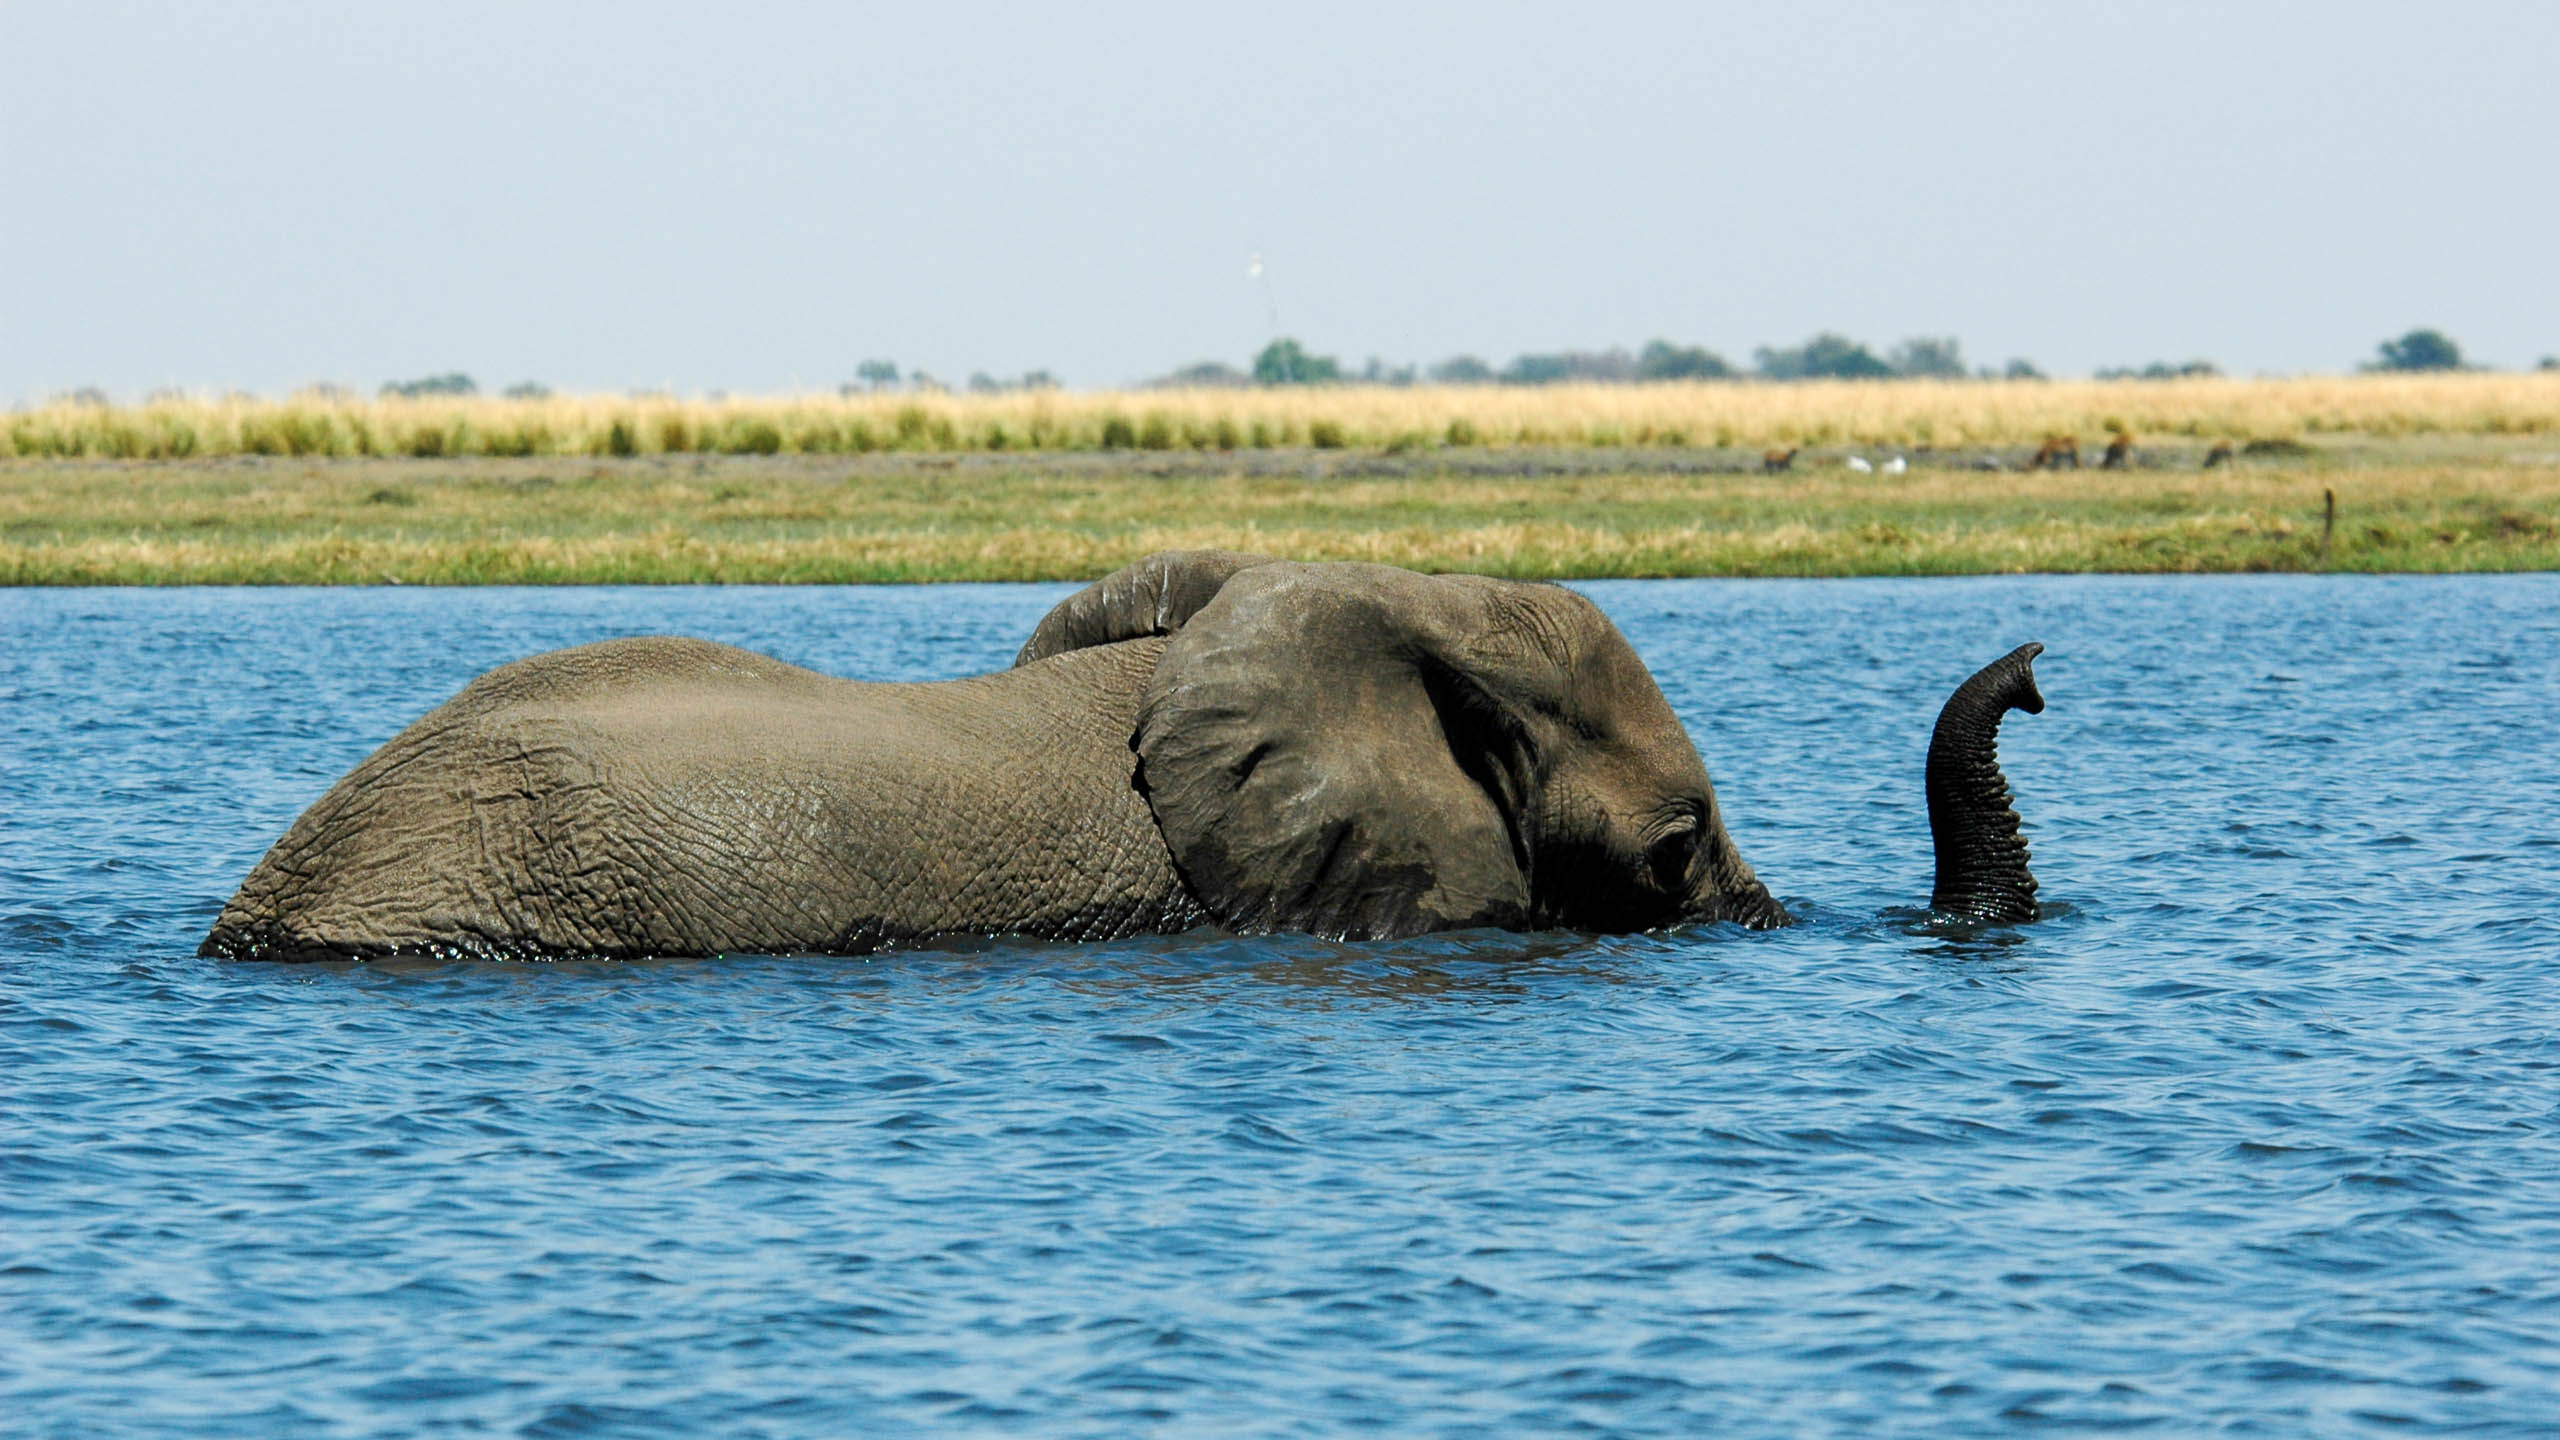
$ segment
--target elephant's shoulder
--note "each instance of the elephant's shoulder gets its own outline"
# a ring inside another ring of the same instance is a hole
[[[534,703],[586,700],[673,684],[695,689],[825,686],[846,683],[748,650],[689,637],[643,636],[616,639],[532,656],[493,669],[472,682],[449,703],[446,710],[470,714]]]

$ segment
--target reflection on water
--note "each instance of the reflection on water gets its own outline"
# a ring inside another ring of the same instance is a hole
[[[1304,936],[1234,937],[1205,931],[1190,936],[1154,938],[1117,947],[1103,967],[1072,966],[1064,982],[1104,995],[1121,988],[1227,986],[1243,979],[1278,990],[1271,1000],[1286,1004],[1288,990],[1305,991],[1304,1002],[1321,1005],[1335,999],[1516,998],[1532,994],[1540,978],[1561,977],[1597,984],[1620,983],[1629,977],[1594,948],[1593,937],[1558,933],[1525,935],[1494,931],[1467,931],[1378,944],[1352,944]]]
[[[976,940],[872,957],[544,965],[218,966],[188,953],[233,884],[301,806],[407,720],[500,660],[614,633],[701,633],[846,675],[932,677],[1000,666],[1062,587],[806,590],[0,592],[0,795],[0,1410],[10,1434],[844,1433],[1980,1433],[2015,1426],[2538,1432],[2560,1405],[2560,1146],[2554,1144],[2560,876],[2560,583],[2491,579],[1638,583],[1588,587],[1629,632],[1705,750],[1740,846],[1802,923],[1765,935],[1718,926],[1631,937],[1473,932],[1378,946],[1205,934],[1082,947]],[[1957,680],[2029,638],[2051,708],[2002,732],[2046,907],[2037,925],[1967,927],[1933,916],[1919,765],[1937,705]]]
[[[1860,927],[1861,937],[1880,937],[1889,931],[1912,939],[1938,942],[1917,947],[1915,953],[1961,958],[1995,959],[2009,951],[2022,951],[2043,932],[2046,945],[2061,943],[2052,930],[2067,930],[2081,915],[2081,908],[2066,901],[2039,902],[2033,929],[2019,922],[1987,920],[1940,911],[1927,906],[1887,906],[1877,918],[1878,925]]]

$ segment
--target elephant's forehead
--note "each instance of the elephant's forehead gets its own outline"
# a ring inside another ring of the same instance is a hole
[[[1631,802],[1653,795],[1671,794],[1688,795],[1704,788],[1709,782],[1704,763],[1674,722],[1666,722],[1667,728],[1622,728],[1619,733],[1590,748],[1589,772],[1606,777],[1627,792]]]
[[[1575,649],[1567,673],[1567,703],[1596,735],[1619,736],[1637,743],[1660,734],[1679,738],[1679,724],[1651,671],[1619,632],[1603,618]]]
[[[1603,671],[1570,701],[1570,734],[1557,748],[1555,769],[1609,794],[1615,802],[1642,808],[1668,797],[1692,797],[1709,786],[1707,770],[1687,732],[1640,664]]]

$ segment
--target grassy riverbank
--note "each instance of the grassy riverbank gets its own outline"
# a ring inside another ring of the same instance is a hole
[[[2133,470],[2022,473],[1968,468],[1982,456],[1928,454],[1900,477],[1853,473],[1839,450],[1807,453],[1792,473],[1764,476],[1747,450],[1471,449],[1400,455],[1302,449],[1201,454],[757,456],[0,462],[0,584],[847,582],[1090,578],[1155,548],[1204,545],[1536,577],[2350,570],[2426,572],[2560,568],[2560,438],[2348,437],[2206,471],[2200,442],[2146,444]],[[2335,525],[2325,525],[2324,490],[2337,495]]]

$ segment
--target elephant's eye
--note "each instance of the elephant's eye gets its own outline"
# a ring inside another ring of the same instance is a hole
[[[1651,848],[1649,858],[1656,886],[1664,890],[1678,890],[1683,888],[1699,845],[1700,831],[1693,827],[1686,827],[1658,839]]]

